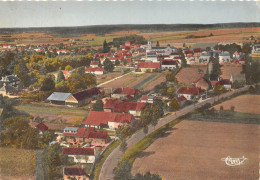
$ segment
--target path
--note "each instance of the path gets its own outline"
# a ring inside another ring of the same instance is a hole
[[[206,103],[210,103],[213,104],[213,103],[237,93],[248,90],[250,86],[247,86],[242,88],[222,94],[221,95],[209,98],[195,104],[190,105],[178,111],[177,110],[175,115],[175,113],[170,114],[170,115],[160,119],[158,123],[155,127],[151,125],[148,126],[148,134],[149,134],[154,131],[168,123],[196,109],[206,104]],[[112,180],[114,177],[113,170],[117,165],[120,159],[123,157],[124,153],[121,152],[119,146],[114,149],[106,159],[101,168],[100,174],[99,176],[99,180]],[[127,141],[128,146],[127,150],[128,150],[134,145],[144,138],[145,138],[146,134],[141,130],[131,136]]]

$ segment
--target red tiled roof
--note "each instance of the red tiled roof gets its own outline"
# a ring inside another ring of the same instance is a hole
[[[93,61],[92,60],[91,65],[99,65],[99,61]]]
[[[117,99],[108,99],[104,105],[104,109],[114,109],[116,105],[117,103],[118,105],[121,101]]]
[[[120,88],[116,89],[113,93],[116,94],[121,94],[134,95],[138,93],[140,91],[138,89],[128,88]]]
[[[124,101],[120,102],[121,103],[115,105],[114,112],[125,113],[127,113],[131,110],[141,111],[143,109],[148,105],[149,105],[148,103],[136,102],[125,102]]]
[[[159,63],[147,62],[139,62],[137,66],[137,68],[160,68],[160,63],[158,62]]]
[[[104,68],[86,68],[85,71],[104,71]]]
[[[183,96],[181,96],[177,98],[178,102],[182,102],[180,101],[188,100]]]
[[[62,150],[63,154],[68,155],[94,155],[94,148],[86,147],[82,148],[84,147],[63,147]]]
[[[193,49],[194,53],[201,52],[202,52],[202,49],[200,48],[195,48]]]
[[[133,115],[131,114],[114,113],[108,112],[94,111],[90,111],[90,112],[87,118],[82,124],[92,125],[96,125],[100,126],[102,124],[107,124],[109,122],[128,123],[130,123],[132,119]]]
[[[186,50],[185,49],[184,54],[192,54],[192,51],[188,50]]]
[[[88,98],[92,98],[90,97],[97,95],[101,93],[99,89],[95,87],[88,89],[78,92],[74,93],[73,94],[73,95],[78,101],[83,100]]]
[[[107,132],[95,131],[90,131],[86,133],[85,137],[88,138],[102,139],[106,139],[108,137],[108,133]]]
[[[40,123],[37,125],[36,126],[40,131],[44,132],[48,130],[48,126],[41,122],[42,123]]]
[[[140,99],[140,101],[143,100],[148,100],[148,96],[147,95],[143,95]]]
[[[220,82],[218,81],[211,81],[211,85],[214,86]]]
[[[218,82],[222,85],[231,85],[232,84],[230,80],[228,79],[222,79]]]
[[[188,94],[197,95],[202,93],[202,90],[200,88],[194,87],[182,87],[176,92],[179,94]]]
[[[84,167],[65,167],[64,170],[64,175],[73,176],[85,176],[89,177],[89,175],[84,171]]]

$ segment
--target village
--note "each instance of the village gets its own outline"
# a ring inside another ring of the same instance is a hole
[[[62,164],[56,165],[62,167],[62,179],[90,179],[94,173],[99,160],[103,157],[107,150],[116,143],[121,143],[122,149],[126,148],[126,139],[140,129],[146,129],[149,124],[156,125],[160,119],[185,107],[236,89],[242,88],[248,84],[256,84],[255,74],[260,72],[251,72],[252,68],[259,66],[259,61],[252,61],[252,56],[260,56],[260,47],[257,43],[253,44],[220,43],[211,47],[202,48],[198,47],[192,48],[184,43],[180,45],[168,44],[162,47],[159,42],[136,35],[128,35],[124,40],[120,39],[121,44],[103,42],[103,46],[94,48],[78,47],[78,41],[72,40],[66,44],[54,44],[30,45],[6,43],[0,45],[1,64],[0,97],[0,107],[5,110],[5,101],[17,100],[14,107],[24,114],[16,117],[28,120],[28,128],[35,129],[40,139],[45,139],[40,142],[46,145],[40,145],[43,149],[53,145],[61,147],[61,155],[68,158],[67,165]],[[17,146],[14,139],[4,139],[6,133],[10,133],[4,120],[11,117],[8,113],[2,111],[1,126],[2,132],[1,143]],[[29,140],[29,146],[39,149],[39,145],[35,145]],[[56,108],[60,113],[52,112]]]

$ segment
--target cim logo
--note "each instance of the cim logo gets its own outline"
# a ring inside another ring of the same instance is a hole
[[[225,158],[220,159],[226,163],[226,165],[231,166],[235,166],[242,165],[243,164],[245,160],[246,160],[248,159],[243,156],[240,158],[232,158],[229,156],[228,156]]]

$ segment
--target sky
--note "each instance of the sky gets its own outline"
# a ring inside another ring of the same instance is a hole
[[[23,2],[15,1],[0,2],[0,28],[11,27],[41,27],[74,26],[121,24],[210,24],[236,22],[260,22],[260,2],[248,1],[250,2],[228,1],[223,2],[219,0],[215,1],[148,1],[118,1],[117,2],[111,1],[68,1],[64,2],[60,1],[52,2],[54,1],[36,1]]]

